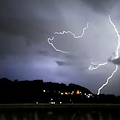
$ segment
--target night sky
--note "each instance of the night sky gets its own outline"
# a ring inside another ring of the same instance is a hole
[[[91,59],[94,61],[103,62],[107,61],[109,57],[113,54],[116,49],[117,43],[117,36],[114,30],[112,25],[110,24],[108,16],[111,15],[111,19],[117,27],[118,31],[120,31],[120,14],[119,10],[120,6],[120,0],[0,0],[0,78],[6,77],[12,80],[18,79],[19,80],[26,80],[42,79],[45,81],[49,81],[68,84],[73,83],[78,84],[87,88],[93,92],[93,93],[97,93],[97,89],[103,84],[113,71],[115,68],[115,63],[120,64],[120,59],[116,60],[116,61],[105,66],[101,66],[98,70],[89,71],[88,68],[91,64]],[[102,93],[120,95],[120,88],[119,90],[120,82],[120,71],[119,67],[117,72],[106,87],[100,92]],[[88,29],[86,29],[83,37],[75,40],[71,34],[58,35],[54,35],[54,32],[68,31],[72,31],[77,35],[81,35],[84,27],[86,27],[87,22],[90,22]],[[55,38],[52,42],[56,48],[66,51],[70,52],[70,54],[63,54],[54,50],[52,46],[48,44],[47,39],[54,36]]]

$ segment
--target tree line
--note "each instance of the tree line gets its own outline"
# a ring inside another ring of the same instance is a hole
[[[70,83],[68,86],[62,83],[61,84],[57,83],[47,82],[43,82],[43,80],[36,80],[30,81],[26,80],[22,81],[15,80],[13,81],[6,78],[2,78],[1,80],[0,78],[0,104],[26,103],[60,103],[58,104],[67,103],[72,103],[70,104],[78,103],[120,103],[120,96],[110,95],[99,95],[99,96],[92,93],[91,91],[84,87],[74,84]]]

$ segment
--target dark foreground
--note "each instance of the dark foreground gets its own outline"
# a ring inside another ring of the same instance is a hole
[[[23,109],[21,108],[26,109],[61,109],[66,108],[70,109],[74,108],[77,109],[75,108],[82,109],[90,109],[88,108],[95,109],[120,109],[120,104],[0,104],[0,109]]]
[[[0,105],[0,108],[6,108],[0,110],[0,120],[120,120],[120,110],[118,109],[113,108],[111,112],[111,110],[102,108],[103,109],[97,109],[93,108],[94,106],[98,108],[99,105],[82,105],[60,105],[62,106],[57,105]],[[48,109],[48,106],[50,108],[62,108],[60,109]],[[23,109],[9,109],[10,108],[23,108]],[[24,110],[24,106],[26,108],[33,108],[31,109],[25,109]],[[45,108],[43,109],[36,109],[38,108],[42,108],[42,106]],[[73,106],[76,108],[77,107],[78,109],[72,109]],[[88,109],[86,108],[90,107],[92,106],[92,109]],[[81,108],[84,106],[85,108],[86,109]],[[109,105],[106,107],[109,108]],[[69,108],[70,109],[65,109],[65,108]],[[118,106],[120,106],[119,104]],[[47,109],[45,109],[46,107]]]

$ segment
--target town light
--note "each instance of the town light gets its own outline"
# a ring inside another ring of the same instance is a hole
[[[80,92],[81,91],[77,90],[76,94],[80,94]]]
[[[43,92],[46,92],[46,90],[43,90]]]
[[[66,95],[69,95],[67,94],[69,93],[65,92]]]

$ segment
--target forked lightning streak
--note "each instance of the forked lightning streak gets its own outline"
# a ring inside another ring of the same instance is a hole
[[[114,71],[112,73],[107,79],[107,80],[98,90],[97,95],[99,95],[101,90],[104,88],[102,87],[105,87],[109,82],[109,81],[117,71],[118,69],[118,65],[116,65],[116,67]]]
[[[120,36],[116,27],[112,21],[110,15],[109,16],[109,20],[113,27],[116,33],[118,38],[118,42],[117,47],[115,53],[115,58],[116,60],[119,56],[120,40]],[[107,80],[98,90],[97,95],[99,95],[101,90],[104,88],[102,87],[105,87],[109,82],[109,81],[117,71],[118,69],[118,65],[116,65],[116,67],[114,71],[112,73],[107,79]]]
[[[103,66],[109,63],[107,62],[101,63],[96,65],[95,63],[91,62],[92,66],[91,64],[89,68],[87,69],[92,70],[98,69],[100,66]],[[97,67],[92,67],[95,66]]]
[[[116,33],[118,38],[118,42],[117,47],[115,53],[115,58],[116,60],[119,56],[119,52],[118,54],[119,51],[120,45],[120,36],[116,27],[113,23],[109,14],[109,20],[113,27]],[[84,28],[81,35],[80,36],[76,36],[75,34],[70,31],[56,32],[53,34],[61,34],[61,35],[69,33],[69,34],[73,35],[74,38],[79,38],[83,37],[84,34],[86,29],[87,29],[89,24],[88,22],[85,28]],[[117,71],[118,69],[118,65],[116,65],[116,67],[114,71],[112,73],[107,79],[107,80],[98,90],[97,94],[99,95],[101,90],[104,88],[102,87],[105,87],[109,82],[109,81]],[[99,68],[100,66],[104,66],[108,64],[110,62],[106,62],[98,64],[97,64],[93,62],[91,62],[91,64],[89,68],[87,69],[91,70],[95,70]],[[55,51],[63,53],[65,53],[69,54],[69,52],[60,50],[61,49],[57,49],[52,42],[54,39],[54,37],[50,38],[47,39],[47,40],[50,45],[55,49]]]
[[[63,35],[64,34],[68,34],[68,33],[72,35],[73,35],[73,37],[77,39],[78,38],[82,38],[85,32],[85,31],[88,27],[89,23],[88,22],[85,28],[83,28],[82,34],[80,36],[76,36],[75,34],[70,31],[56,32],[53,34],[59,34]],[[54,39],[54,37],[50,38],[47,39],[47,40],[49,44],[53,47],[55,51],[63,53],[69,54],[69,52],[60,50],[61,49],[57,49],[52,42]]]
[[[85,28],[83,28],[83,31],[81,35],[80,36],[76,36],[75,34],[70,31],[57,32],[53,33],[56,34],[63,34],[61,35],[69,33],[73,35],[75,39],[76,38],[80,38],[83,37],[84,34],[86,29],[87,29],[89,24],[88,22]]]
[[[55,49],[55,51],[63,53],[68,53],[70,52],[59,50],[61,49],[57,49],[52,42],[49,42],[54,40],[54,37],[50,38],[47,39],[47,40],[50,45]]]

